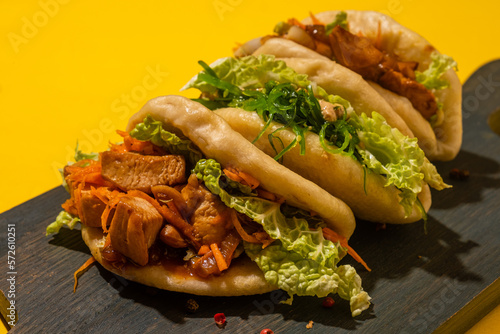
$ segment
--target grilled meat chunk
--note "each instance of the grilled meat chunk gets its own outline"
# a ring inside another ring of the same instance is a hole
[[[423,117],[428,120],[438,111],[438,106],[434,94],[424,86],[415,80],[415,75],[414,71],[419,64],[415,62],[403,62],[398,60],[396,56],[385,53],[376,48],[368,38],[355,35],[337,25],[333,30],[330,36],[330,40],[333,53],[337,62],[357,73],[367,80],[373,81],[379,84],[383,87],[391,91],[407,98],[412,103],[413,107],[421,113]]]
[[[90,190],[81,190],[80,209],[80,219],[82,223],[87,226],[94,227],[102,227],[101,217],[106,207],[106,204],[102,202],[99,198],[93,195]],[[108,226],[110,222],[108,219]]]
[[[158,185],[175,185],[185,182],[185,172],[186,164],[183,156],[177,155],[154,156],[135,154],[137,153],[108,151],[101,153],[100,157],[102,166],[102,175],[104,179],[109,181],[121,189],[126,191],[133,189],[142,191],[151,194],[151,186]]]
[[[221,200],[202,185],[198,180],[196,175],[192,174],[188,180],[188,184],[182,189],[181,193],[185,200],[189,218],[201,243],[209,245],[213,243],[221,244],[229,230],[233,228],[230,218],[230,209],[223,204]]]
[[[144,199],[126,195],[120,199],[111,223],[110,232],[110,240],[113,248],[139,265],[146,265],[148,262],[148,250],[155,241],[163,224],[163,218],[154,207],[154,206]]]
[[[168,224],[161,230],[160,235],[160,240],[167,245],[168,245],[174,248],[184,248],[188,246],[187,242],[185,240],[177,229],[173,226],[169,224]]]

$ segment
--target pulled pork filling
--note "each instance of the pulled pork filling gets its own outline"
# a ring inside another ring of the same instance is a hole
[[[359,74],[365,79],[372,81],[397,94],[406,97],[411,102],[414,108],[420,112],[425,119],[429,120],[439,110],[434,93],[415,80],[415,72],[419,63],[399,60],[397,56],[381,49],[379,41],[373,42],[366,37],[359,35],[354,35],[339,25],[335,26],[331,31],[327,31],[324,24],[313,18],[314,24],[310,25],[304,25],[295,19],[291,19],[285,24],[281,24],[277,32],[279,37],[286,38],[313,50],[331,59]],[[276,35],[271,35],[263,38],[262,42],[270,38],[276,37]]]
[[[273,241],[260,225],[223,204],[219,197],[211,193],[193,173],[186,178],[186,163],[183,156],[169,154],[149,142],[142,142],[131,137],[125,133],[121,133],[125,140],[123,144],[111,146],[110,150],[99,154],[99,160],[83,160],[65,167],[64,176],[69,188],[71,196],[62,206],[66,211],[80,218],[82,224],[92,227],[101,227],[107,238],[101,253],[103,258],[119,269],[128,264],[143,266],[150,264],[157,264],[165,260],[183,263],[190,274],[205,277],[219,275],[228,268],[232,260],[242,252],[238,249],[243,239],[260,244],[265,247]],[[226,172],[234,178],[238,178],[238,171],[232,169]],[[242,181],[248,176],[243,173]]]

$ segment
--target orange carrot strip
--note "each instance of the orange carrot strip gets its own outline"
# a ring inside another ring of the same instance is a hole
[[[228,266],[217,244],[216,243],[212,243],[210,246],[210,248],[212,251],[216,261],[218,268],[221,272],[224,270],[225,270],[229,267]]]
[[[257,232],[253,233],[253,237],[254,235],[256,239],[263,243],[262,249],[264,249],[275,241],[275,239],[271,238],[267,232],[263,231],[259,232]]]
[[[231,210],[231,222],[232,220],[234,226],[239,234],[243,240],[252,243],[262,243],[258,239],[248,234],[243,228],[238,218],[235,210]]]
[[[312,12],[309,13],[311,18],[314,25],[324,25],[324,23],[322,23],[319,19],[318,20]]]
[[[241,171],[239,171],[239,176],[244,180],[246,184],[252,188],[250,189],[254,189],[258,187],[260,183],[257,179],[252,176],[251,175]]]
[[[242,180],[242,178],[238,175],[237,171],[233,169],[228,167],[223,169],[224,174],[230,179],[236,182],[241,182]]]
[[[371,270],[363,259],[357,254],[353,248],[348,245],[347,240],[345,237],[341,236],[332,230],[328,228],[323,228],[323,233],[325,238],[333,242],[339,242],[342,247],[347,248],[348,252],[348,254],[352,256],[356,261],[360,263],[369,271],[371,271]]]
[[[76,290],[78,282],[78,278],[89,269],[92,264],[97,260],[92,256],[92,257],[87,260],[74,274],[74,291],[72,292],[76,292]]]
[[[203,255],[210,251],[210,247],[207,245],[202,245],[199,250],[198,253],[198,255]]]
[[[276,195],[261,188],[259,188],[257,189],[258,197],[272,201],[276,201]]]
[[[123,145],[127,152],[136,152],[141,153],[147,155],[151,155],[158,154],[165,155],[167,152],[160,147],[155,145],[149,141],[144,141],[134,138],[128,133],[124,131],[117,130],[117,133],[125,139]]]
[[[250,186],[253,190],[259,186],[260,182],[255,178],[249,174],[238,170],[234,168],[230,167],[223,169],[223,171],[227,177],[234,181]]]
[[[306,28],[304,24],[303,24],[295,18],[293,18],[288,20],[288,23],[292,25],[295,25],[303,29],[304,31]]]

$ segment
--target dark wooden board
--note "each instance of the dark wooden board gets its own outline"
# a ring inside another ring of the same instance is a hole
[[[258,333],[265,328],[271,328],[277,333],[304,333],[309,320],[315,321],[311,332],[361,333],[429,333],[439,327],[470,301],[476,298],[500,276],[500,137],[492,132],[487,125],[487,116],[500,105],[500,61],[495,61],[477,71],[464,85],[464,140],[462,149],[455,161],[437,164],[438,170],[454,189],[433,193],[433,206],[430,212],[426,235],[423,222],[402,226],[388,226],[386,230],[375,231],[375,224],[360,222],[350,243],[374,270],[370,273],[354,263],[363,280],[363,285],[373,298],[373,306],[356,319],[350,316],[348,303],[340,300],[330,309],[322,309],[320,301],[314,298],[296,298],[292,306],[278,304],[285,294],[279,291],[257,296],[225,298],[203,297],[157,290],[127,281],[104,270],[97,264],[80,278],[78,292],[73,293],[73,272],[89,258],[89,252],[81,239],[79,231],[64,229],[55,237],[45,237],[44,230],[60,211],[60,205],[68,196],[63,188],[59,187],[0,215],[0,242],[2,271],[7,273],[7,224],[16,224],[16,303],[20,320],[11,333]],[[470,179],[463,181],[450,179],[448,175],[452,167],[470,170]],[[221,311],[229,318],[225,329],[216,328],[212,315]],[[194,315],[186,312],[184,305],[189,298],[194,298],[201,307]],[[482,305],[487,308],[498,304],[498,289],[490,290],[489,305]],[[9,288],[5,277],[1,277],[0,287],[4,292]]]

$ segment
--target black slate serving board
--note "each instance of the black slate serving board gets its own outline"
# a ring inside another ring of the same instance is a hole
[[[384,230],[376,230],[375,224],[360,221],[350,243],[374,271],[368,272],[348,258],[342,262],[354,264],[362,278],[364,288],[372,296],[373,305],[359,317],[350,317],[348,303],[337,298],[334,307],[325,310],[317,298],[296,297],[292,306],[280,304],[285,295],[281,290],[258,296],[238,297],[202,297],[162,291],[125,280],[95,265],[80,278],[78,290],[73,294],[73,272],[91,256],[77,230],[64,229],[54,237],[44,237],[45,227],[54,220],[68,195],[61,186],[0,215],[1,280],[0,290],[9,291],[7,257],[7,226],[14,223],[16,236],[15,300],[20,320],[10,333],[258,333],[266,327],[277,333],[331,332],[340,333],[399,333],[462,332],[500,302],[500,287],[500,136],[494,133],[487,124],[488,116],[500,106],[500,59],[482,67],[469,78],[463,88],[463,110],[464,132],[462,149],[454,161],[436,164],[445,181],[453,185],[453,189],[440,192],[433,191],[433,202],[425,234],[423,222],[401,226],[389,226]],[[457,180],[449,178],[449,171],[454,168],[465,169],[471,173],[467,180]],[[219,312],[226,313],[227,325],[222,329],[215,325],[213,315]],[[185,303],[192,297],[201,307],[194,313],[186,312]],[[312,330],[305,327],[311,319],[314,323]]]

